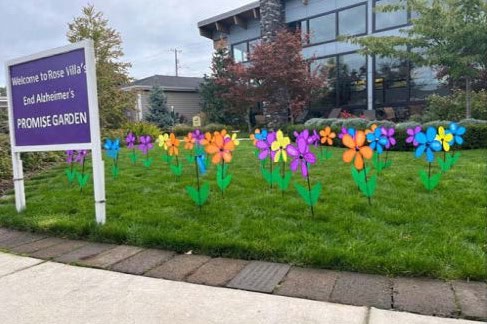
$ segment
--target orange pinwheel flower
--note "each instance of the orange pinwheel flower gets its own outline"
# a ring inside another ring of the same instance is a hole
[[[364,166],[364,159],[371,159],[373,154],[372,149],[368,146],[364,146],[366,138],[365,132],[361,131],[357,131],[354,138],[348,134],[344,135],[342,140],[344,145],[349,149],[344,152],[343,157],[343,161],[347,163],[354,161],[354,165],[357,170],[362,170]]]
[[[330,127],[329,126],[322,130],[320,132],[321,138],[321,142],[322,144],[326,144],[330,146],[333,145],[333,140],[336,136],[336,133],[332,132]]]
[[[253,141],[253,145],[255,146],[257,141],[258,141],[255,137],[256,134],[260,134],[260,129],[255,129],[254,133],[250,135],[250,139]]]
[[[223,159],[224,162],[229,163],[232,159],[232,152],[235,148],[235,145],[233,141],[225,141],[224,137],[219,133],[215,133],[213,140],[211,144],[207,145],[205,149],[207,153],[213,155],[212,160],[212,164],[216,164],[220,163]]]
[[[169,155],[172,156],[174,155],[177,156],[179,155],[179,149],[180,141],[175,137],[174,133],[171,133],[168,140],[167,139],[166,144],[168,148]]]
[[[210,132],[206,132],[204,138],[203,140],[202,138],[201,145],[206,146],[211,145],[213,141],[213,137],[211,133]]]
[[[192,150],[194,146],[196,141],[194,137],[193,139],[193,135],[190,131],[187,136],[184,139],[185,145],[185,149],[190,150]]]
[[[378,125],[375,124],[371,125],[370,129],[366,129],[365,131],[365,135],[370,134],[368,133],[373,133],[377,127],[377,126]]]

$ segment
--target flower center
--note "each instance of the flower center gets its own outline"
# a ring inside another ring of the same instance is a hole
[[[304,159],[304,156],[303,155],[299,155],[299,159]]]
[[[225,150],[222,148],[220,148],[220,152],[223,152]]]

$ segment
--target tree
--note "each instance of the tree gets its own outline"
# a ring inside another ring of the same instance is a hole
[[[230,56],[227,48],[223,47],[217,49],[213,55],[211,67],[211,75],[204,75],[204,80],[200,87],[200,92],[202,99],[202,111],[207,115],[209,122],[222,123],[228,123],[229,121],[228,110],[224,111],[229,107],[222,94],[226,92],[226,90],[222,84],[219,84],[215,81],[222,78],[227,74],[227,68],[232,60]]]
[[[0,87],[0,96],[4,96],[8,95],[6,93],[6,88],[4,87]]]
[[[82,16],[74,18],[73,22],[68,24],[67,38],[71,43],[78,42],[84,39],[92,39],[94,43],[95,51],[97,82],[98,98],[100,113],[100,120],[102,128],[119,128],[127,119],[127,110],[135,108],[135,95],[129,92],[120,90],[122,86],[127,84],[131,81],[128,70],[132,64],[119,61],[123,57],[122,42],[120,34],[114,29],[108,26],[108,19],[104,18],[103,13],[95,10],[93,4],[82,8]]]
[[[318,71],[310,71],[309,64],[302,54],[302,35],[300,31],[296,32],[285,29],[280,29],[275,35],[272,41],[260,43],[253,48],[253,52],[249,55],[251,62],[248,72],[258,85],[260,95],[265,103],[267,111],[274,114],[284,116],[288,122],[294,123],[297,118],[302,114],[309,103],[326,85],[326,77]]]
[[[446,76],[454,82],[464,82],[466,91],[466,117],[470,118],[471,114],[470,93],[473,79],[479,78],[485,71],[487,59],[487,5],[484,0],[399,0],[397,4],[377,7],[381,11],[387,12],[407,9],[414,13],[414,17],[411,21],[412,26],[400,30],[400,36],[371,36],[360,38],[347,38],[353,43],[361,45],[363,54],[372,54],[407,59],[418,65],[424,65],[435,66],[442,70],[442,75]]]
[[[167,98],[162,88],[157,86],[156,86],[151,89],[149,100],[149,111],[145,118],[146,121],[156,124],[159,128],[165,128],[174,124],[174,120],[172,115],[169,111],[167,107]]]

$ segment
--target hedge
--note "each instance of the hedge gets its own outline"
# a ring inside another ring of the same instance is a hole
[[[358,122],[357,119],[350,119],[352,122],[345,122],[348,120],[334,120],[331,126],[332,130],[338,134],[341,132],[342,127],[350,128],[353,125],[358,125],[363,127],[352,127],[358,129],[363,129],[370,128],[371,125],[375,123],[379,126],[392,127],[396,128],[396,133],[395,137],[397,141],[397,145],[392,149],[396,151],[409,151],[413,150],[413,147],[405,142],[407,135],[406,130],[421,125],[415,122],[410,122],[395,124],[391,122]],[[487,121],[470,119],[466,120],[462,120],[459,124],[466,127],[467,131],[463,137],[465,141],[461,148],[468,149],[472,149],[487,148]],[[325,127],[310,127],[305,124],[300,124],[298,125],[290,125],[285,128],[286,131],[293,141],[295,140],[294,133],[295,131],[300,132],[306,129],[311,131],[315,129],[320,130]],[[423,124],[422,126],[424,130],[428,127],[434,127],[436,128],[440,126],[448,127],[450,123],[449,121],[435,121]],[[334,146],[342,146],[341,140],[337,137],[334,141]],[[315,119],[312,125],[320,125],[321,123]]]

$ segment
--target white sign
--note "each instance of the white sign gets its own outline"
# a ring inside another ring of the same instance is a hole
[[[104,224],[106,219],[105,198],[104,164],[102,158],[97,92],[94,48],[92,39],[9,61],[5,64],[9,107],[9,122],[16,205],[18,213],[26,208],[22,162],[20,156],[21,152],[81,150],[91,150],[92,156],[96,220],[100,224]]]

